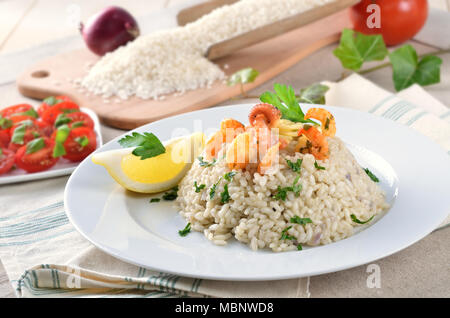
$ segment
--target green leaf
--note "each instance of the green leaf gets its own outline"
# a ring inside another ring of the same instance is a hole
[[[371,172],[368,168],[365,168],[364,170],[368,176],[369,176],[371,180],[377,183],[379,182],[379,180],[376,176],[376,175]]]
[[[319,84],[314,84],[306,88],[302,89],[301,89],[300,93],[299,102],[303,103],[316,104],[325,104],[325,94],[329,89],[329,87],[325,85]]]
[[[305,225],[309,223],[312,223],[312,220],[309,218],[300,218],[299,216],[295,216],[291,218],[290,221],[292,223],[303,225]]]
[[[55,145],[53,149],[53,157],[56,158],[60,157],[66,154],[66,151],[64,147],[64,143],[70,133],[70,128],[66,125],[62,125],[57,129],[55,137]]]
[[[221,194],[221,203],[224,204],[228,202],[229,202],[230,198],[230,196],[228,190],[228,184],[225,184],[224,189],[224,190]]]
[[[384,59],[388,53],[385,44],[381,35],[367,35],[357,32],[356,33],[350,29],[344,29],[342,32],[339,46],[333,51],[334,55],[341,61],[343,67],[349,69],[356,71],[360,69],[364,62]]]
[[[74,122],[71,126],[72,129],[80,127],[84,127],[85,125],[84,121],[76,121],[78,122]]]
[[[5,118],[0,115],[0,129],[7,129],[12,127],[13,123],[13,121],[7,118]]]
[[[369,222],[373,219],[375,215],[374,215],[366,221],[361,221],[353,214],[350,215],[350,216],[353,221],[354,222],[360,224],[365,224]]]
[[[395,89],[399,91],[408,87],[415,83],[424,86],[441,82],[440,81],[440,68],[442,61],[439,57],[430,55],[423,57],[419,62],[416,50],[410,45],[405,45],[388,54],[391,62],[393,70],[393,78]]]
[[[167,201],[171,201],[175,200],[178,196],[177,191],[178,193],[178,186],[176,186],[169,191],[164,193],[164,196],[163,194],[162,198]]]
[[[83,136],[75,138],[75,140],[82,148],[86,147],[89,143],[89,138],[85,136]]]
[[[314,164],[314,165],[317,170],[326,170],[326,168],[322,166],[320,166],[317,162],[316,160]]]
[[[48,104],[46,105],[52,106],[60,103],[64,101],[62,100],[54,98],[56,97],[50,96],[52,97],[48,97],[42,101],[44,102],[42,103]]]
[[[202,192],[200,191],[203,190],[206,186],[206,184],[203,184],[199,185],[198,186],[197,181],[194,181],[195,192],[198,193]]]
[[[43,138],[37,138],[27,143],[26,150],[26,154],[29,154],[37,152],[39,150],[40,150],[45,147],[45,142]]]
[[[216,161],[217,161],[215,157],[212,162],[210,162],[204,161],[203,156],[201,156],[197,158],[199,161],[199,165],[202,167],[209,167],[215,165]]]
[[[162,200],[159,198],[152,198],[150,201],[150,203],[160,202]]]
[[[252,83],[256,79],[259,74],[260,73],[256,70],[252,68],[248,67],[240,70],[231,75],[227,82],[228,86],[233,86],[237,84],[241,84]]]
[[[191,223],[188,223],[184,229],[179,231],[178,232],[180,236],[185,237],[191,230]]]
[[[302,245],[300,244],[297,245],[297,250],[300,250],[298,251],[302,250]]]
[[[29,116],[34,118],[38,118],[39,116],[35,109],[34,108],[30,108],[28,111],[12,114],[11,117],[18,116]]]
[[[61,126],[62,125],[70,123],[73,120],[65,115],[67,114],[61,113],[63,114],[59,114],[56,119],[55,122],[54,126],[57,127]]]
[[[282,234],[280,238],[280,240],[295,240],[295,237],[287,234],[287,231],[293,227],[291,226],[290,226],[286,228],[282,231]]]
[[[14,129],[14,132],[12,136],[11,141],[12,143],[17,144],[23,145],[24,143],[24,138],[27,127],[29,127],[33,126],[33,122],[30,120],[24,120],[26,121],[22,121],[18,127]]]
[[[295,122],[310,123],[317,124],[310,120],[304,120],[304,114],[296,98],[294,89],[290,86],[288,86],[276,83],[274,85],[275,94],[271,92],[266,92],[261,95],[260,99],[263,103],[267,103],[273,105],[282,112],[282,118]]]
[[[133,155],[141,157],[141,161],[142,160],[154,157],[166,152],[166,149],[157,137],[152,133],[146,133],[142,134],[135,132],[131,134],[124,137],[117,142],[123,147],[138,147],[132,151]]]
[[[280,186],[277,187],[277,191],[275,195],[274,196],[275,199],[285,201],[287,197],[287,194],[289,191],[294,192],[295,196],[299,196],[302,189],[302,185],[300,184],[298,184],[299,178],[300,180],[300,175],[296,177],[296,179],[294,181],[292,186],[288,187],[281,188]]]
[[[210,188],[210,192],[209,193],[211,201],[213,199],[215,195],[216,189],[218,185],[222,179],[222,177],[220,177],[216,183]]]
[[[286,161],[289,167],[295,172],[299,172],[301,171],[302,159],[299,159],[294,163],[291,161],[287,159],[286,160]]]
[[[233,171],[231,171],[229,172],[224,175],[224,179],[227,181],[231,181],[234,176],[235,176],[237,172]]]

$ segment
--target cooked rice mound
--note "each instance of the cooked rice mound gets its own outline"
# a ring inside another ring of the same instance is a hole
[[[179,185],[177,202],[182,216],[190,223],[193,230],[203,232],[205,236],[215,244],[224,245],[233,236],[239,241],[247,244],[254,250],[269,248],[275,251],[297,250],[297,244],[313,246],[334,242],[351,236],[358,225],[350,218],[353,213],[360,221],[365,221],[388,208],[383,191],[371,180],[339,138],[333,137],[328,139],[330,155],[327,160],[316,162],[326,170],[320,170],[315,167],[315,158],[309,154],[295,153],[288,148],[280,152],[278,169],[272,175],[263,175],[251,170],[238,170],[231,181],[226,181],[223,176],[230,171],[224,159],[219,159],[215,165],[208,167],[202,167],[197,160]],[[299,173],[292,170],[286,163],[286,159],[296,163],[299,158],[303,159],[298,184],[303,185],[298,198],[293,191],[288,191],[285,201],[275,198],[278,187],[291,187]],[[296,216],[303,218],[310,218],[312,222],[305,225],[294,224],[289,220]],[[221,203],[221,195],[227,183],[230,200],[226,203]],[[217,185],[214,198],[210,199],[210,189],[222,177],[221,181]],[[194,181],[199,185],[206,185],[199,193],[195,192]],[[283,233],[290,237],[282,239]]]

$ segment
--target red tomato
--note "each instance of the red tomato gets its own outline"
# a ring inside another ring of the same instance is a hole
[[[5,108],[0,111],[0,115],[3,117],[9,117],[14,114],[19,113],[25,112],[33,108],[31,105],[27,104],[20,104],[11,106]]]
[[[95,132],[93,130],[86,127],[81,127],[72,129],[64,144],[64,147],[67,153],[63,157],[71,161],[76,162],[82,161],[86,157],[95,150],[97,145]],[[81,139],[87,138],[88,143],[84,146],[80,145]]]
[[[71,120],[69,124],[68,123],[69,127],[71,127],[73,123],[80,122],[84,123],[83,124],[83,125],[79,127],[86,127],[92,129],[94,128],[94,123],[90,116],[87,114],[83,112],[73,112],[75,113],[70,113],[65,116],[71,119]]]
[[[44,111],[41,116],[43,121],[45,121],[51,124],[53,124],[56,119],[58,115],[66,112],[71,113],[69,112],[79,111],[79,106],[76,104],[70,101],[64,101],[62,102],[54,105]]]
[[[0,130],[0,148],[2,148],[7,147],[10,141],[10,136],[9,129],[2,129],[4,130]]]
[[[48,99],[44,99],[44,100],[40,106],[39,106],[37,111],[40,117],[41,116],[42,118],[42,114],[48,109],[57,104],[52,104],[50,105],[45,102]],[[59,101],[63,101],[72,102],[69,97],[65,96],[57,96],[53,98]],[[49,98],[51,98],[50,96]]]
[[[33,125],[26,127],[25,132],[23,139],[23,143],[19,143],[21,144],[11,142],[8,147],[11,151],[16,151],[21,147],[26,144],[30,141],[42,135],[42,134],[39,128],[34,124]],[[13,126],[10,130],[10,137],[12,138],[14,135],[15,130],[21,126],[20,124]]]
[[[365,34],[382,34],[385,43],[390,46],[399,44],[413,37],[424,25],[428,14],[428,5],[427,0],[363,0],[351,8],[350,12],[350,16],[355,30]],[[374,12],[367,12],[367,6],[371,4],[377,4],[380,8],[380,28],[369,28],[367,24],[367,19]]]
[[[16,166],[28,172],[37,172],[46,170],[55,165],[59,158],[54,158],[53,155],[54,142],[51,139],[44,137],[45,147],[33,153],[26,154],[27,146],[25,145],[18,149],[15,155],[15,162]]]
[[[36,125],[41,132],[43,136],[50,137],[52,134],[54,130],[54,128],[51,124],[40,119],[39,119],[35,121],[35,123]]]
[[[5,148],[0,148],[0,175],[10,171],[14,164],[14,160],[15,156],[14,152]]]
[[[35,122],[35,118],[31,116],[25,115],[17,115],[15,116],[11,116],[9,119],[13,122],[13,126],[14,126],[21,123],[20,122],[27,120],[31,120],[31,121]]]

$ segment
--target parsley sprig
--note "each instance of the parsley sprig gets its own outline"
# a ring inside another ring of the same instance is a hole
[[[312,223],[312,220],[309,218],[300,218],[299,216],[295,216],[291,218],[290,221],[292,223],[303,225],[305,225],[309,223]]]
[[[185,237],[189,232],[190,234],[191,228],[191,223],[188,223],[184,229],[179,231],[178,232],[180,236]]]
[[[294,192],[295,196],[297,197],[299,196],[302,189],[302,185],[300,184],[298,184],[299,178],[300,180],[300,176],[301,175],[297,176],[293,183],[293,185],[289,187],[284,187],[278,186],[276,194],[274,196],[275,199],[285,201],[287,197],[287,193],[290,192]]]
[[[298,159],[295,163],[287,159],[286,160],[286,161],[289,167],[295,172],[299,172],[301,171],[302,159]]]
[[[353,222],[357,223],[358,224],[365,224],[369,222],[373,219],[375,215],[374,215],[367,220],[366,221],[362,221],[357,218],[354,214],[351,214],[350,216]]]
[[[326,168],[322,166],[320,166],[317,162],[316,160],[314,164],[314,165],[317,170],[326,170]]]
[[[314,121],[304,118],[304,114],[300,106],[295,93],[294,89],[290,86],[283,85],[278,83],[274,83],[274,89],[275,93],[268,91],[264,93],[260,96],[260,100],[264,103],[270,104],[274,106],[282,112],[282,118],[287,119],[294,122],[309,123],[317,125]]]
[[[281,233],[282,234],[280,238],[280,240],[295,240],[295,237],[288,234],[287,233],[288,230],[292,228],[292,226],[288,226],[288,227],[284,229]]]
[[[217,160],[215,157],[212,162],[210,162],[204,161],[203,156],[199,156],[197,159],[199,160],[199,165],[202,167],[210,167],[216,164]]]
[[[118,141],[121,146],[125,148],[128,147],[137,147],[133,150],[132,154],[139,157],[143,160],[157,156],[166,152],[165,148],[159,139],[152,133],[145,132],[142,134],[135,132],[131,134],[124,137]]]
[[[365,168],[364,170],[368,176],[369,176],[371,180],[377,183],[379,182],[379,180],[376,175],[372,173],[369,169],[370,168]]]
[[[199,185],[198,186],[197,181],[194,181],[195,192],[198,193],[202,192],[200,191],[203,190],[206,186],[206,184],[203,184]]]

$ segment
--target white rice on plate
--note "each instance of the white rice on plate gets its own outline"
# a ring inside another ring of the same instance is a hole
[[[315,165],[316,159],[310,154],[295,153],[287,149],[280,151],[279,165],[275,173],[263,175],[253,171],[237,170],[231,181],[224,180],[224,175],[230,171],[224,159],[219,159],[213,166],[201,167],[197,159],[179,186],[177,202],[182,216],[190,223],[193,230],[203,232],[206,237],[217,245],[224,245],[233,237],[239,241],[248,245],[254,250],[269,248],[276,252],[294,250],[303,245],[314,246],[334,242],[351,236],[358,225],[351,218],[352,214],[362,221],[366,221],[388,208],[384,193],[375,182],[371,180],[339,138],[333,137],[328,138],[330,154],[328,159],[316,162],[325,170],[319,170]],[[291,187],[299,175],[298,183],[303,187],[298,196],[292,191],[287,191],[286,201],[275,198],[279,188]],[[286,159],[295,162],[299,159],[303,159],[300,172],[295,172],[286,164]],[[291,223],[291,217],[310,218],[313,223],[301,224]],[[224,191],[226,184],[230,198],[228,202],[222,204],[221,195]],[[206,184],[197,194],[194,184],[195,180],[198,185]],[[214,198],[210,198],[210,189],[217,183]]]

